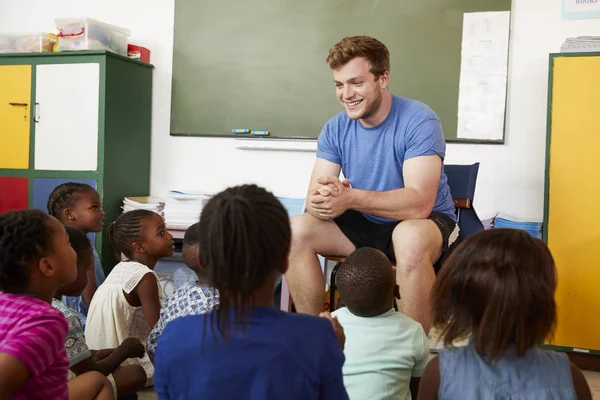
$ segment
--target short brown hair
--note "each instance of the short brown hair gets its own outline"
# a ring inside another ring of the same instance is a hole
[[[367,36],[353,36],[344,38],[330,49],[326,62],[333,71],[339,69],[353,59],[359,57],[365,58],[371,63],[370,71],[377,79],[386,72],[390,72],[390,58],[388,49],[383,43],[374,38]]]
[[[523,356],[528,349],[541,344],[553,334],[557,316],[554,295],[557,283],[555,264],[549,249],[542,241],[534,238],[524,231],[515,229],[492,229],[474,234],[458,246],[442,267],[432,291],[432,324],[440,329],[445,345],[450,345],[456,339],[464,338],[472,332],[472,343],[479,355],[490,361],[502,358],[509,347],[514,346],[518,356]]]

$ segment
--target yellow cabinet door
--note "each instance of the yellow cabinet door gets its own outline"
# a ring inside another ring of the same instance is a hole
[[[0,67],[0,169],[28,169],[29,165],[30,133],[31,95],[31,65],[6,65]]]
[[[600,169],[600,56],[554,57],[552,81],[551,115],[547,238],[549,247],[553,254],[558,274],[558,287],[556,295],[558,310],[558,324],[553,344],[559,346],[595,350],[600,350],[600,269],[600,225],[597,218],[600,195],[598,176]]]

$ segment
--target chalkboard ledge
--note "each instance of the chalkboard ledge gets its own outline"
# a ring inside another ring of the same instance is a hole
[[[170,133],[171,136],[180,137],[202,137],[225,138],[231,138],[247,140],[256,141],[263,141],[286,140],[315,141],[318,139],[314,137],[288,136],[275,136],[261,137],[249,135],[223,134],[208,134],[186,133]]]
[[[449,138],[445,138],[446,143],[461,144],[476,144],[497,145],[501,145],[505,144],[505,140],[504,139],[498,140],[491,140],[471,139]]]
[[[170,133],[171,136],[178,137],[200,137],[223,138],[233,138],[242,140],[255,141],[304,141],[308,142],[317,141],[317,138],[309,137],[290,137],[280,136],[258,137],[254,137],[250,135],[220,134],[208,134],[186,133]],[[459,144],[476,144],[497,145],[501,145],[505,144],[505,140],[490,140],[470,139],[449,138],[445,139],[446,143]]]

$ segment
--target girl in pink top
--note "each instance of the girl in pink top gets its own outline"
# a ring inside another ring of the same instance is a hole
[[[76,255],[71,246],[65,229],[58,220],[38,210],[26,210],[0,215],[0,398],[23,399],[113,399],[111,384],[101,374],[93,372],[68,385],[67,374],[69,363],[64,345],[68,325],[61,311],[54,309],[51,304],[54,293],[59,288],[75,280],[77,276]]]

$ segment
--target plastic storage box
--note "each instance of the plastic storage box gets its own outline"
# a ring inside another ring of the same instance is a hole
[[[111,51],[127,57],[127,41],[130,34],[130,30],[105,23],[89,18],[56,18],[55,23],[59,31],[58,38],[58,51],[102,50]]]
[[[12,53],[35,52],[52,52],[57,39],[56,35],[40,32],[41,33],[0,35],[0,53]]]

